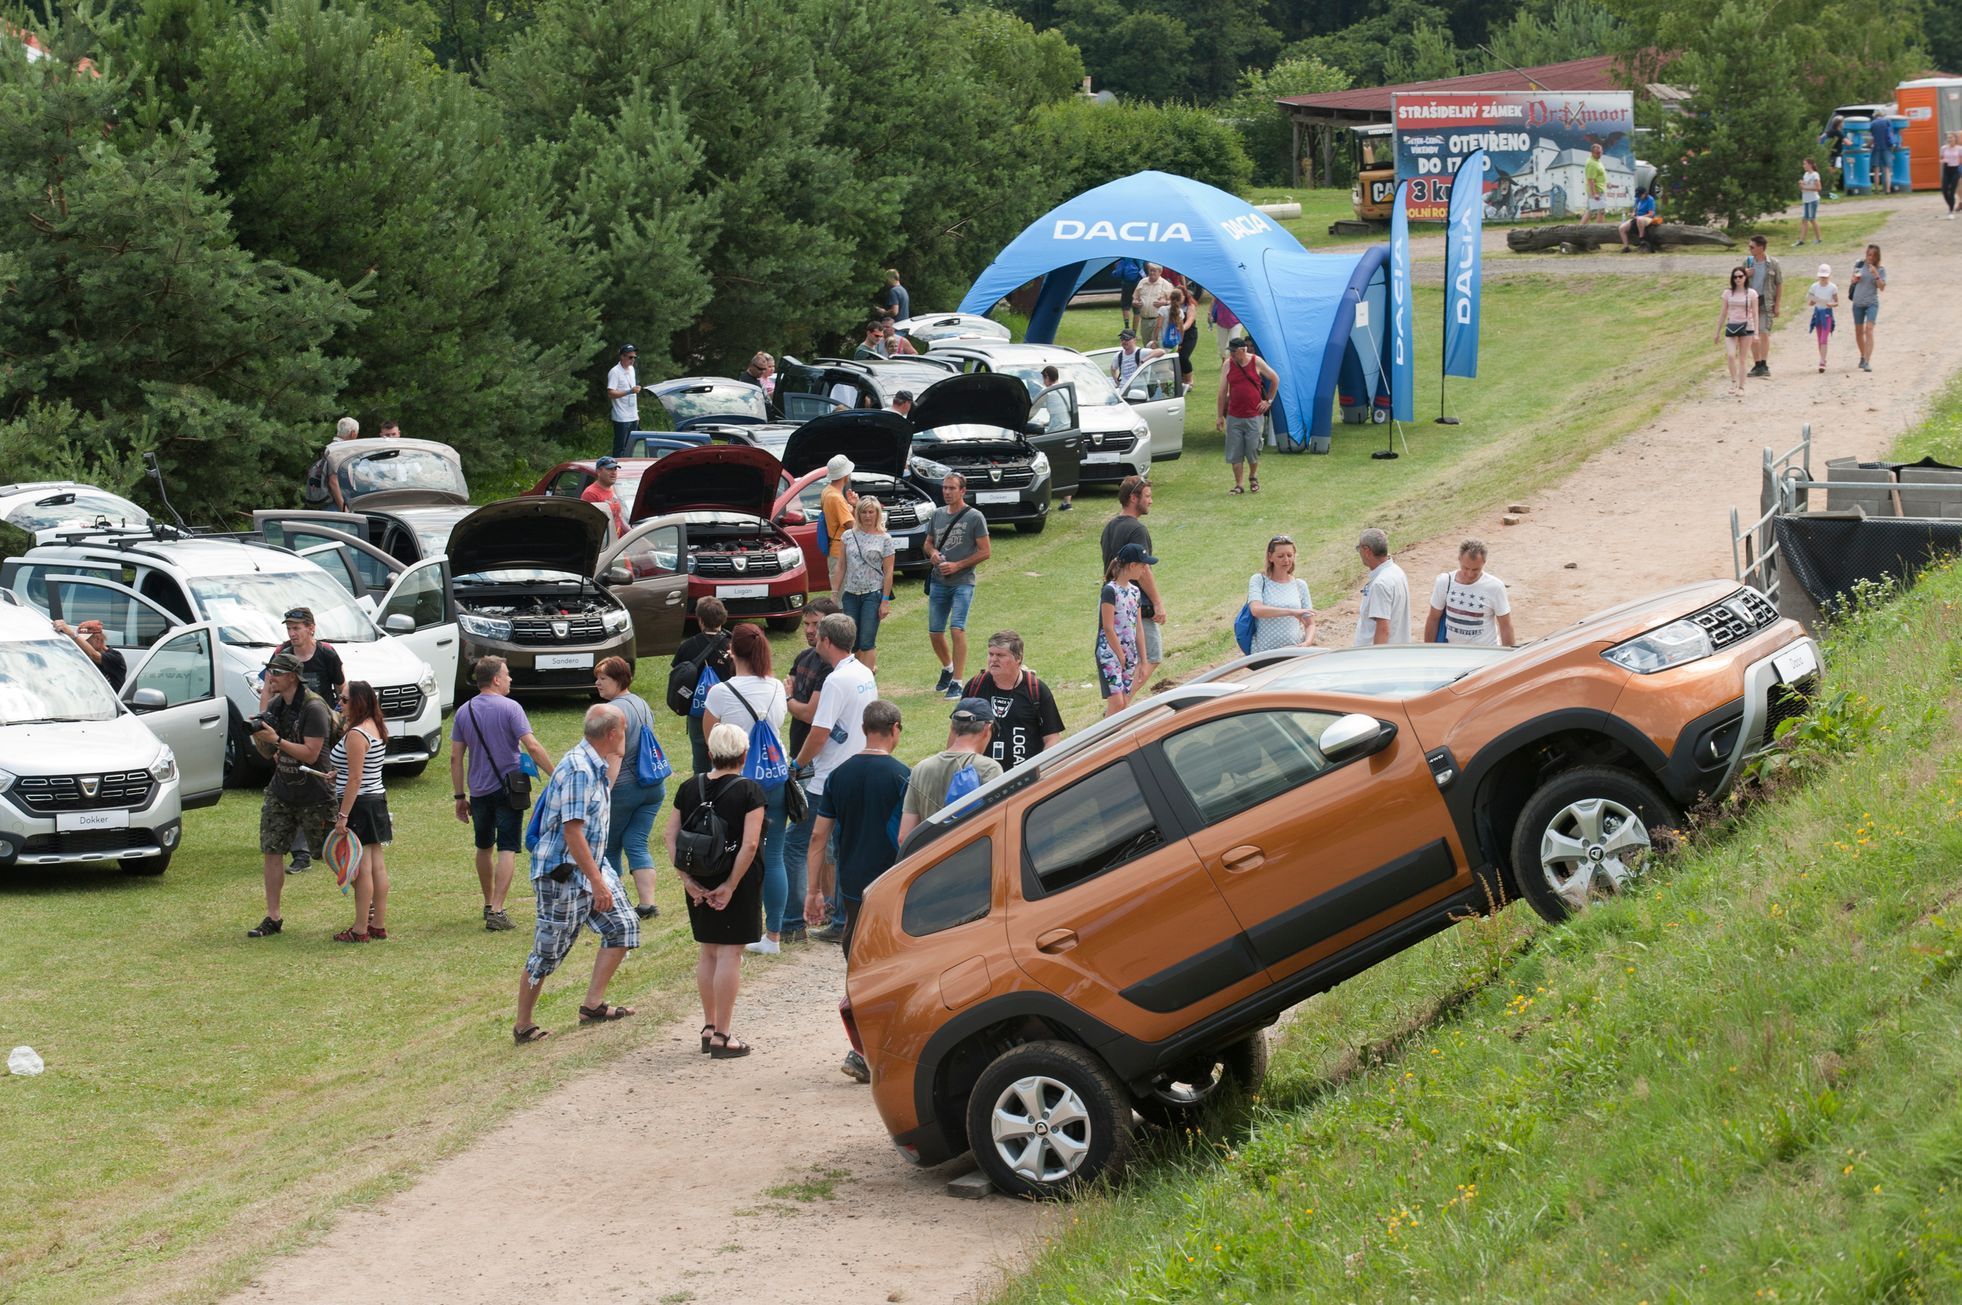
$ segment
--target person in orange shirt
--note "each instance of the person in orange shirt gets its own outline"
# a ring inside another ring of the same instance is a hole
[[[829,459],[826,469],[827,485],[820,500],[828,541],[828,557],[834,566],[843,562],[843,534],[850,528],[857,497],[850,487],[850,479],[856,465],[842,453]]]

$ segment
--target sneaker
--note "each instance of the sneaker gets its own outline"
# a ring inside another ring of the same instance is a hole
[[[1059,506],[1058,511],[1063,512],[1067,512],[1073,510],[1073,501],[1066,500]]]
[[[487,931],[511,931],[516,927],[503,910],[496,910],[488,912],[486,916],[485,927]]]
[[[744,945],[747,952],[764,955],[776,955],[781,953],[781,943],[765,938]]]
[[[945,688],[941,696],[950,700],[959,700],[964,697],[963,686],[958,683],[950,683]]]
[[[1803,247],[1807,242],[1802,239],[1794,243],[1794,248],[1798,248]]]
[[[648,903],[634,906],[634,910],[639,919],[645,920],[658,917],[659,913],[658,906],[654,904]]]
[[[1858,362],[1858,369],[1862,371],[1869,372],[1872,370],[1868,361],[1863,358]]]
[[[840,1066],[841,1072],[861,1084],[867,1084],[870,1080],[869,1066],[863,1056],[858,1051],[854,1050],[847,1053]]]
[[[267,916],[258,925],[247,932],[248,938],[259,938],[277,935],[282,931],[283,925],[282,920]]]
[[[1767,362],[1757,362],[1750,370],[1748,375],[1752,377],[1768,377],[1769,375]]]
[[[950,669],[942,667],[935,685],[935,693],[945,693],[953,683],[953,675]]]
[[[785,945],[796,943],[804,943],[808,941],[807,929],[803,924],[793,926],[787,925],[779,932],[779,943]]]
[[[828,924],[809,932],[807,941],[835,944],[841,944],[843,937],[843,928],[836,924]]]
[[[286,871],[287,874],[296,874],[305,872],[311,868],[312,859],[309,853],[297,852],[293,854],[291,862]]]

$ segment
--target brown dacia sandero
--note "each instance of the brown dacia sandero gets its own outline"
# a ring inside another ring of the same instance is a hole
[[[1193,1118],[1224,1090],[1256,1085],[1266,1064],[1265,1030],[1283,1011],[1462,919],[1520,899],[1555,921],[1638,875],[1655,836],[1697,800],[1722,793],[1785,717],[1801,712],[1823,669],[1818,646],[1755,590],[1711,581],[1627,603],[1517,650],[1444,644],[1255,653],[1107,718],[919,825],[897,864],[870,887],[855,926],[843,1012],[850,1037],[869,1063],[874,1103],[903,1156],[927,1166],[970,1151],[994,1185],[1016,1195],[1057,1194],[1119,1168],[1138,1114],[1162,1124]]]

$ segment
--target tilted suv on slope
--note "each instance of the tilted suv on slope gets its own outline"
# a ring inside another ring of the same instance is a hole
[[[903,1154],[927,1165],[971,1149],[993,1183],[1009,1192],[1047,1195],[1116,1168],[1126,1153],[1134,1108],[1161,1121],[1188,1116],[1225,1082],[1253,1083],[1265,1065],[1264,1029],[1282,1011],[1470,915],[1520,896],[1555,920],[1638,874],[1656,829],[1701,795],[1720,793],[1818,682],[1819,649],[1754,590],[1712,581],[1628,603],[1520,650],[1432,645],[1258,654],[1123,711],[922,823],[899,864],[872,885],[857,920],[848,973],[847,1028],[870,1064],[875,1104]]]

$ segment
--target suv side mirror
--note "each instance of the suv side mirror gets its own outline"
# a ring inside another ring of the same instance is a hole
[[[603,578],[604,583],[610,586],[620,586],[633,584],[633,574],[627,566],[617,563],[607,568]]]
[[[1325,729],[1319,741],[1319,746],[1325,757],[1332,763],[1369,755],[1388,745],[1395,735],[1395,726],[1365,714],[1351,713],[1340,717]]]
[[[385,632],[391,635],[401,635],[414,633],[416,628],[414,617],[406,613],[398,612],[387,616],[382,624]]]
[[[135,690],[130,696],[129,705],[134,711],[143,712],[159,710],[168,706],[168,699],[162,690],[152,687],[143,687]]]
[[[804,511],[797,507],[786,508],[781,517],[781,524],[788,525],[803,525],[808,523],[808,519]]]
[[[1137,404],[1147,402],[1149,398],[1148,390],[1144,383],[1140,382],[1127,387],[1124,391],[1122,396],[1127,403]]]

